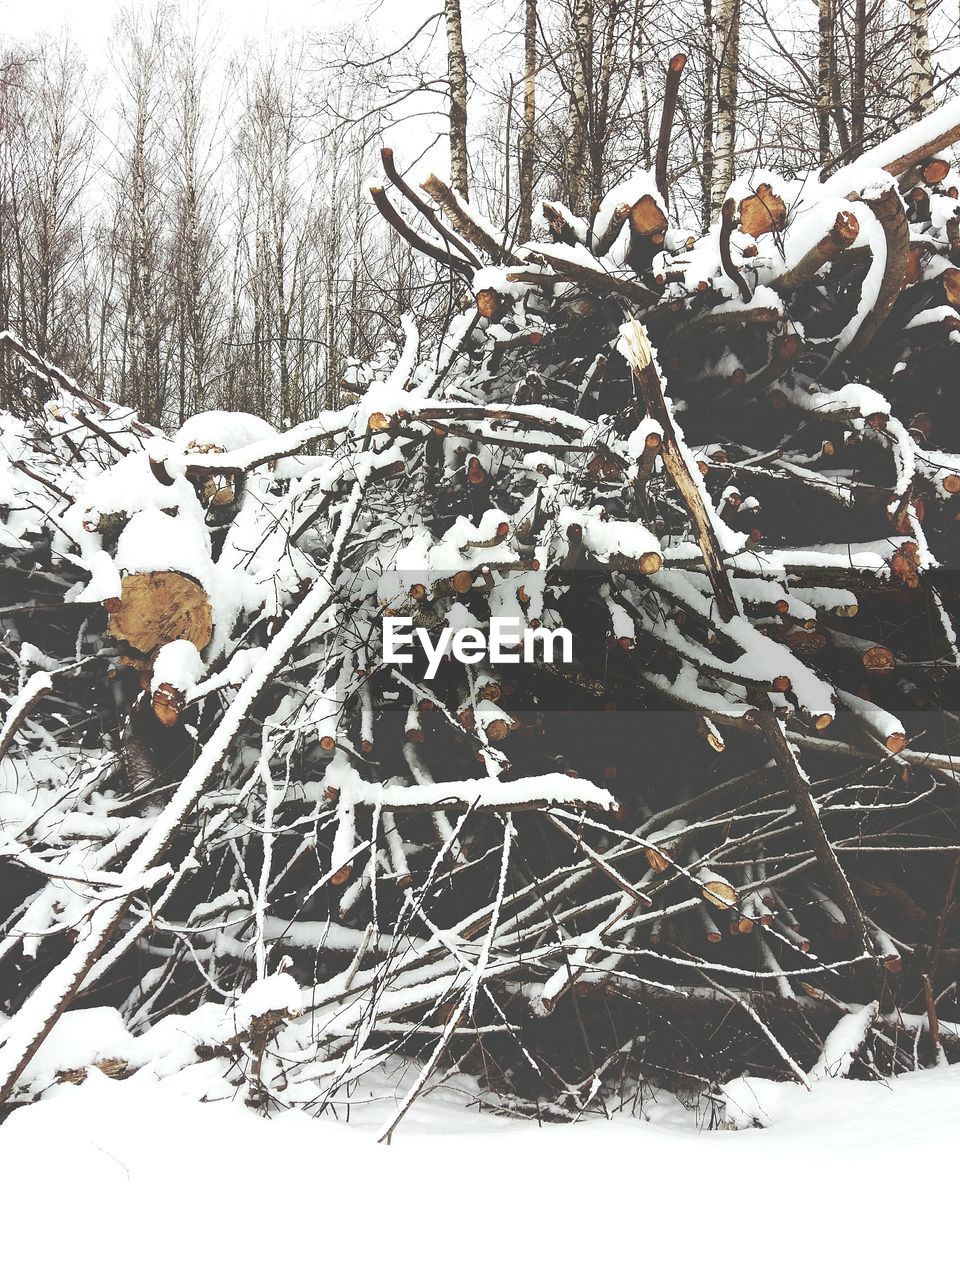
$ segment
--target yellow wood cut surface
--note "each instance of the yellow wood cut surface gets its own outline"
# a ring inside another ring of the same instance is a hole
[[[209,643],[212,633],[212,612],[206,592],[194,579],[172,571],[127,574],[122,580],[122,591],[119,607],[109,615],[109,634],[122,641],[151,659],[162,645],[177,639],[188,639],[200,650]]]

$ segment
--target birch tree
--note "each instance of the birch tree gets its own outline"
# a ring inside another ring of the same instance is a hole
[[[528,240],[531,234],[533,202],[535,152],[537,53],[537,0],[524,0],[524,41],[523,120],[519,164],[519,200],[518,237],[521,242]]]
[[[916,120],[920,119],[929,108],[929,97],[933,84],[930,47],[928,8],[928,0],[908,0],[909,18],[909,47],[911,115]]]
[[[715,8],[716,22],[715,32],[717,72],[716,129],[713,157],[714,168],[711,195],[711,206],[714,214],[719,211],[733,177],[736,156],[738,92],[739,88],[740,0],[716,0]]]
[[[446,29],[448,74],[450,99],[449,120],[451,175],[453,186],[466,198],[469,194],[468,154],[467,143],[467,113],[468,85],[460,0],[444,0],[444,10]]]
[[[594,0],[573,0],[571,28],[571,53],[566,166],[565,197],[572,208],[582,208],[584,197],[590,186],[588,140],[589,135],[593,68],[593,34]]]

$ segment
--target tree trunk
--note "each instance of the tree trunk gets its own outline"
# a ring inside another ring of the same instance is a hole
[[[710,224],[712,212],[712,191],[714,166],[714,91],[716,72],[714,26],[712,0],[704,0],[703,10],[704,18],[705,57],[703,84],[704,88],[703,138],[701,179],[702,191],[702,223],[705,228]]]
[[[532,219],[534,172],[534,151],[536,108],[537,0],[525,0],[524,55],[524,96],[523,129],[520,154],[519,173],[520,208],[518,224],[518,237],[521,243],[530,239],[532,232]]]
[[[462,32],[462,20],[460,0],[445,0],[445,14],[448,50],[448,74],[450,90],[450,142],[452,186],[464,196],[468,197],[467,134],[467,74]]]
[[[819,161],[822,166],[830,159],[830,127],[833,81],[833,53],[835,34],[835,0],[819,0],[818,95],[817,105]]]
[[[720,209],[734,175],[736,138],[739,54],[740,0],[720,0],[717,10],[716,28],[718,65],[717,128],[711,198],[712,209],[714,214]]]
[[[590,189],[587,144],[589,131],[590,93],[592,78],[592,43],[593,11],[592,0],[574,0],[572,20],[573,44],[573,56],[571,72],[568,135],[569,142],[566,161],[567,175],[565,196],[570,207],[576,212],[582,212],[586,193]]]
[[[864,144],[865,116],[866,31],[866,0],[855,0],[851,105],[851,128],[850,133],[851,159],[855,159],[862,152]]]
[[[928,13],[927,0],[908,0],[910,16],[910,30],[909,43],[911,112],[913,119],[920,119],[930,107],[928,96],[932,89],[933,82],[929,42]]]

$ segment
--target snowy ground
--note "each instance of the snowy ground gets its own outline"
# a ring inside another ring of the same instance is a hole
[[[956,1274],[960,1243],[955,1224],[957,1159],[960,1154],[960,1065],[900,1078],[889,1085],[825,1080],[806,1093],[799,1085],[763,1085],[749,1104],[770,1122],[765,1129],[700,1132],[678,1108],[658,1104],[647,1121],[631,1117],[543,1127],[468,1111],[454,1091],[436,1092],[408,1114],[389,1148],[372,1140],[395,1101],[384,1096],[352,1107],[349,1124],[292,1113],[267,1121],[230,1102],[202,1103],[184,1095],[176,1081],[110,1080],[95,1072],[84,1086],[58,1086],[45,1100],[14,1113],[0,1129],[0,1275],[36,1277],[210,1277],[270,1275],[299,1279],[346,1269],[355,1277],[546,1277],[654,1273],[682,1277],[766,1272],[780,1279],[797,1276]]]

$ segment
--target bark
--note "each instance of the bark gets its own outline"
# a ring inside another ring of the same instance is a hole
[[[802,772],[781,724],[773,711],[764,709],[759,714],[762,730],[784,780],[794,799],[796,811],[802,822],[820,867],[825,883],[843,914],[845,921],[866,952],[870,950],[866,926],[860,907],[823,827],[819,812],[808,782]]]
[[[704,229],[710,224],[712,211],[712,191],[714,167],[714,92],[716,69],[713,9],[712,0],[705,0],[703,5],[705,50],[703,132],[701,182],[701,218]]]
[[[573,44],[573,59],[571,73],[565,192],[568,205],[576,212],[583,212],[585,197],[590,188],[590,176],[588,172],[588,142],[590,118],[590,94],[592,79],[592,65],[593,7],[592,0],[574,0],[572,22]]]
[[[875,215],[883,231],[886,248],[886,259],[882,280],[873,306],[847,347],[835,355],[828,368],[842,360],[851,361],[864,351],[890,312],[905,283],[910,243],[910,229],[901,200],[895,191],[886,191],[880,197],[864,200],[865,204]]]
[[[633,374],[644,401],[647,415],[658,423],[663,433],[662,456],[665,468],[676,486],[691,518],[721,618],[727,622],[739,612],[710,512],[703,499],[702,488],[689,469],[687,455],[679,444],[672,417],[665,400],[658,370],[648,349],[643,353],[639,348],[630,361]]]
[[[502,248],[476,220],[467,206],[457,199],[456,193],[452,190],[435,175],[431,175],[420,185],[447,215],[459,234],[496,263],[504,261],[521,266],[521,259]]]
[[[866,0],[855,0],[852,72],[850,144],[852,154],[850,159],[854,159],[863,151],[865,124],[866,27],[867,25]]]
[[[782,295],[787,295],[811,278],[828,262],[832,261],[853,244],[859,233],[859,222],[850,211],[841,211],[837,216],[833,227],[792,267],[772,282],[772,287]]]
[[[725,201],[722,210],[722,218],[719,245],[722,266],[725,273],[737,286],[742,300],[750,303],[752,293],[742,273],[733,262],[730,244],[732,231],[734,226],[735,202],[731,197]]]
[[[674,120],[681,77],[687,61],[686,55],[681,53],[673,56],[668,67],[656,156],[655,175],[657,186],[665,204],[669,201],[669,188],[667,169]]]
[[[930,54],[927,0],[908,0],[910,17],[909,30],[910,81],[911,113],[914,120],[922,118],[926,111],[933,82]]]
[[[448,74],[450,94],[450,142],[452,186],[464,196],[468,198],[467,129],[467,72],[462,30],[462,20],[460,0],[445,0],[445,13],[448,53]]]
[[[716,23],[718,72],[717,121],[711,201],[713,214],[718,213],[734,176],[735,162],[739,63],[740,0],[719,0]]]
[[[826,164],[830,155],[830,126],[833,79],[833,54],[835,34],[835,7],[834,0],[819,0],[818,49],[818,98],[817,105],[819,160],[821,165]]]
[[[384,218],[412,247],[441,264],[459,272],[468,278],[474,273],[466,262],[452,254],[436,247],[410,227],[390,202],[383,188],[378,186],[372,186],[369,191],[377,209]]]
[[[534,153],[536,109],[537,0],[525,0],[524,53],[524,92],[523,129],[520,154],[519,173],[520,204],[518,226],[518,238],[522,244],[531,238],[534,178]]]
[[[139,315],[142,328],[143,358],[139,398],[144,415],[150,422],[159,422],[161,412],[159,333],[156,319],[153,271],[153,250],[149,229],[146,169],[146,132],[147,126],[146,103],[140,100],[131,163],[131,186],[132,235],[131,254],[132,300],[134,313]]]

